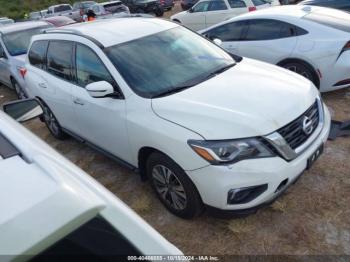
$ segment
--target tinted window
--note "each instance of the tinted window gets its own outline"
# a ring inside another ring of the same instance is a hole
[[[47,56],[47,60],[48,66],[47,71],[61,78],[66,80],[70,80],[72,79],[71,75],[72,65],[73,45],[71,42],[63,41],[51,41],[49,44]]]
[[[208,11],[226,10],[227,8],[227,7],[224,1],[214,1],[210,2],[210,5]]]
[[[349,14],[344,12],[339,11],[335,11],[331,13],[333,14],[329,14],[321,12],[314,12],[307,15],[303,17],[304,19],[315,22],[322,25],[336,29],[346,32],[350,32],[350,18]]]
[[[228,2],[231,8],[242,8],[246,7],[246,3],[244,1],[240,0],[228,0]]]
[[[120,233],[113,228],[107,221],[100,217],[96,217],[62,239],[42,253],[35,257],[32,261],[50,261],[50,258],[62,258],[62,262],[68,256],[75,256],[71,261],[78,261],[82,260],[93,261],[118,261],[118,255],[141,255],[141,253]]]
[[[76,50],[76,69],[78,85],[84,87],[88,84],[95,82],[102,81],[106,81],[113,85],[116,85],[112,77],[97,55],[89,48],[83,45],[78,44]]]
[[[252,0],[253,4],[256,6],[258,6],[266,4],[267,3],[263,0]]]
[[[29,52],[28,57],[31,65],[35,66],[39,68],[44,69],[46,68],[46,53],[48,45],[48,41],[37,41],[33,43]]]
[[[258,19],[256,20],[250,20],[247,33],[243,40],[247,41],[270,40],[288,37],[295,36],[295,27],[287,23],[275,20],[263,19]]]
[[[193,12],[204,12],[208,10],[209,2],[201,2],[199,3],[193,7]]]
[[[238,21],[240,22],[234,22],[226,24],[223,25],[215,28],[206,33],[207,37],[209,38],[213,40],[213,39],[217,38],[223,41],[235,41],[240,40],[246,23],[242,21]]]
[[[18,31],[10,33],[3,35],[3,40],[6,47],[9,53],[13,56],[22,55],[22,54],[26,54],[30,43],[31,38],[33,35],[40,34],[42,30],[49,27],[50,26],[45,26],[43,27],[42,27],[30,29],[23,31]]]

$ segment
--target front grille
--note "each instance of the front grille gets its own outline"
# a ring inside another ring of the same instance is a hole
[[[286,141],[292,149],[295,149],[302,145],[315,131],[318,125],[320,120],[319,117],[319,113],[318,102],[316,101],[308,110],[295,120],[283,127],[276,131],[286,140]],[[308,135],[303,129],[303,122],[305,118],[305,116],[309,118],[311,121],[312,130]]]

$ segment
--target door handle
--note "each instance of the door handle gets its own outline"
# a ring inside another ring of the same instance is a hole
[[[44,83],[39,83],[38,86],[42,88],[47,88],[47,85]]]
[[[84,102],[78,98],[75,98],[73,101],[74,104],[80,105],[84,105]]]

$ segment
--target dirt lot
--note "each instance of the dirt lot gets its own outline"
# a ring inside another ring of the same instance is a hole
[[[122,167],[99,153],[72,139],[61,141],[54,139],[43,124],[38,119],[27,124],[27,127],[60,152],[87,172],[114,193],[131,207],[149,223],[186,254],[208,254],[212,255],[235,254],[295,254],[299,255],[316,254],[350,254],[350,138],[341,138],[333,142],[328,142],[324,154],[314,166],[311,171],[305,173],[297,183],[286,192],[273,206],[262,209],[256,214],[245,218],[235,219],[218,219],[206,213],[194,220],[190,221],[180,219],[172,215],[163,207],[150,189],[149,184],[141,182],[139,176]],[[341,120],[350,119],[350,89],[324,94],[324,99],[331,110],[334,119]],[[0,85],[0,104],[15,99],[14,91]]]

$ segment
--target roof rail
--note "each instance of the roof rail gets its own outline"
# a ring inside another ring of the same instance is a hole
[[[104,49],[105,49],[105,47],[102,43],[95,39],[76,30],[72,29],[48,29],[43,31],[43,34],[67,34],[79,36],[87,39],[96,44],[99,48]]]

